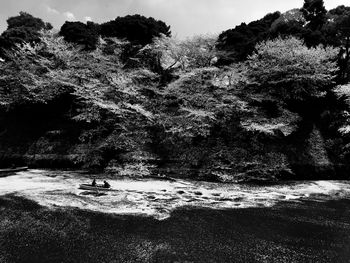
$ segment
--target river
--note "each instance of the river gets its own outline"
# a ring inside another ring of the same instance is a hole
[[[285,182],[281,184],[268,186],[260,186],[214,183],[182,180],[172,181],[149,179],[107,179],[111,185],[112,191],[97,194],[94,192],[78,189],[80,183],[90,183],[93,175],[87,175],[82,172],[45,170],[29,170],[0,178],[0,195],[12,194],[30,199],[37,202],[41,205],[52,208],[59,207],[73,207],[82,209],[107,213],[140,215],[151,216],[160,220],[167,219],[176,208],[189,207],[220,209],[239,209],[259,207],[270,207],[281,202],[298,202],[309,200],[319,202],[342,199],[350,199],[350,182],[344,181],[309,181]],[[98,183],[108,177],[96,173]]]

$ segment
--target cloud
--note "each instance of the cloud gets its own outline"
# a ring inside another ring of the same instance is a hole
[[[84,19],[86,22],[92,21],[92,18],[89,16],[85,16]]]
[[[55,9],[50,7],[51,6],[47,6],[47,12],[51,14],[60,14],[60,12]]]
[[[68,12],[64,12],[63,14],[66,18],[68,21],[72,21],[77,19],[76,18],[75,16],[72,12],[66,11]]]

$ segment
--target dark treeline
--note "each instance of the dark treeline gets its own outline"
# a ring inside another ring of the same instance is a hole
[[[248,55],[252,54],[257,43],[264,40],[273,39],[277,37],[287,37],[291,35],[304,40],[305,44],[309,47],[314,47],[321,44],[327,46],[342,47],[341,52],[347,62],[343,62],[343,66],[348,64],[350,43],[349,39],[350,35],[350,7],[340,6],[334,9],[327,11],[324,6],[323,0],[306,0],[302,8],[291,10],[283,14],[277,12],[270,14],[259,20],[246,24],[244,23],[234,28],[221,33],[218,39],[217,48],[221,51],[225,52],[221,59],[222,64],[231,63],[238,60],[241,61],[246,59]]]
[[[341,66],[342,81],[345,82],[346,66],[349,59],[350,38],[350,7],[342,6],[326,11],[322,0],[306,0],[302,8],[297,8],[282,14],[278,12],[268,14],[261,19],[247,24],[243,23],[220,34],[217,40],[216,46],[218,51],[219,64],[224,65],[245,60],[254,50],[256,44],[261,41],[282,37],[294,36],[303,40],[308,47],[314,47],[321,44],[327,46],[342,47],[340,55],[343,59]],[[83,23],[78,21],[74,22],[67,21],[62,26],[59,33],[66,41],[82,45],[88,50],[95,49],[100,36],[104,38],[115,37],[128,40],[134,46],[138,45],[143,46],[152,42],[153,38],[162,35],[171,36],[170,26],[162,21],[138,15],[128,15],[100,24],[91,22]],[[22,11],[18,16],[11,17],[7,20],[8,26],[6,31],[0,35],[0,48],[2,57],[6,57],[6,50],[11,50],[18,44],[25,42],[36,43],[40,40],[40,31],[51,29],[53,25]],[[135,55],[134,51],[128,55]]]
[[[127,40],[134,44],[138,44],[145,45],[151,43],[153,38],[162,35],[171,36],[170,26],[168,26],[162,21],[156,20],[152,17],[148,18],[140,15],[129,15],[124,17],[118,17],[114,20],[104,23],[100,25],[92,22],[83,23],[81,22],[72,22],[66,21],[62,26],[59,33],[66,41],[84,45],[86,50],[92,50],[96,48],[99,36],[106,37],[115,37]],[[40,36],[39,31],[45,29],[52,29],[52,25],[49,23],[45,23],[39,18],[34,17],[28,13],[22,12],[17,16],[11,17],[7,20],[8,26],[6,31],[1,34],[0,41],[0,48],[7,50],[14,48],[16,44],[25,42],[32,43],[36,43],[40,41],[39,36]]]

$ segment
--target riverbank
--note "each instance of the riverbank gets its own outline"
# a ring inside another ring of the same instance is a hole
[[[32,201],[11,195],[0,197],[0,258],[3,263],[24,262],[181,262],[348,262],[350,255],[350,200],[336,200],[324,202],[312,201],[284,202],[269,208],[256,208],[216,210],[204,208],[183,208],[175,210],[169,218],[161,221],[148,217],[107,214],[68,208],[50,209],[42,207]]]

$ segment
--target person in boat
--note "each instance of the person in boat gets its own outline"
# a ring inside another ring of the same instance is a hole
[[[104,183],[103,187],[106,188],[110,188],[110,184],[106,181],[104,181]]]
[[[91,184],[92,186],[96,186],[96,179],[93,179],[92,183]]]

